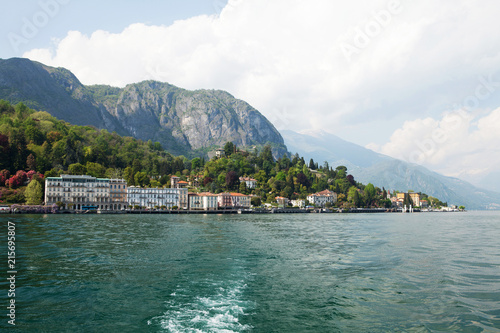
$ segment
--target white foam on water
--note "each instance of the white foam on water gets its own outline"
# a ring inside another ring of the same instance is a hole
[[[166,302],[167,310],[163,315],[153,318],[148,321],[148,325],[158,326],[161,329],[167,332],[198,333],[205,332],[232,333],[249,331],[252,327],[249,325],[244,325],[239,322],[241,318],[254,308],[253,302],[244,299],[244,290],[246,286],[243,281],[205,281],[198,283],[193,283],[191,288],[181,288],[170,294],[171,298]],[[189,290],[197,291],[206,290],[203,295],[192,295]]]

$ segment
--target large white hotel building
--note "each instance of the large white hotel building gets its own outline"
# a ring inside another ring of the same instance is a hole
[[[135,206],[151,208],[158,208],[163,206],[170,209],[175,206],[182,209],[187,209],[187,194],[188,196],[187,188],[144,188],[132,186],[127,188],[127,198],[129,205],[133,207]]]
[[[83,175],[62,175],[59,177],[47,177],[45,180],[45,205],[51,205],[60,202],[64,205],[64,209],[82,210],[87,209],[114,210],[119,210],[127,208],[127,182],[123,179],[106,179]]]
[[[59,203],[63,204],[62,208],[70,210],[121,210],[126,209],[130,206],[139,206],[142,208],[153,208],[165,206],[170,209],[175,206],[184,209],[188,209],[188,193],[187,188],[183,186],[183,182],[173,184],[174,188],[143,188],[132,186],[128,188],[125,179],[114,179],[100,178],[84,175],[66,175],[64,174],[59,177],[47,177],[45,180],[45,204],[48,205]]]

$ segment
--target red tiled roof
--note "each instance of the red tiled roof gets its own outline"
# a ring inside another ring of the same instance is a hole
[[[231,196],[246,196],[246,195],[239,193],[230,193]]]
[[[240,177],[239,180],[242,181],[258,181],[254,179],[249,177]]]
[[[333,196],[333,193],[335,193],[328,190],[323,190],[323,191],[308,195],[311,196]]]

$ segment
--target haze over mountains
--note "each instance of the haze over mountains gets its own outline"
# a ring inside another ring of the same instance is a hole
[[[324,132],[317,132],[312,135],[301,134],[285,130],[280,134],[272,124],[258,111],[247,103],[235,98],[225,91],[213,90],[188,91],[169,84],[155,81],[145,81],[120,88],[102,85],[84,86],[68,69],[51,67],[27,59],[15,58],[4,60],[0,59],[0,98],[13,103],[22,102],[34,109],[46,111],[58,118],[77,125],[89,125],[145,140],[159,141],[167,151],[177,155],[195,156],[204,154],[231,141],[239,147],[249,148],[271,143],[275,157],[280,157],[288,151],[313,159],[321,164],[327,160],[331,166],[346,165],[358,182],[369,183],[392,190],[413,190],[427,193],[451,204],[462,204],[471,209],[500,209],[500,193],[481,189],[458,179],[444,176],[417,165],[411,164],[377,153]]]
[[[202,155],[216,147],[222,146],[228,141],[232,141],[239,147],[249,147],[271,144],[275,156],[282,156],[286,151],[282,137],[272,124],[258,111],[247,103],[237,99],[225,91],[211,90],[188,91],[166,83],[147,81],[128,85],[124,88],[117,88],[103,85],[85,86],[67,69],[50,67],[27,59],[13,58],[0,61],[0,99],[4,99],[12,103],[22,102],[34,109],[46,111],[58,118],[77,125],[89,125],[145,140],[159,141],[167,151],[174,154],[191,156]]]
[[[345,165],[356,180],[365,183],[372,183],[377,186],[384,187],[388,190],[398,190],[402,191],[411,190],[427,193],[451,204],[464,205],[470,209],[500,209],[500,193],[478,188],[466,182],[456,178],[444,176],[418,165],[409,163],[386,156],[352,143],[346,141],[334,135],[324,132],[317,132],[313,135],[303,134],[285,130],[281,131],[288,149],[292,153],[298,153],[306,158],[312,158],[321,165],[325,160],[332,166]]]

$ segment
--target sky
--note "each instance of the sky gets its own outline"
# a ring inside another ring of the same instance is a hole
[[[384,154],[422,165],[446,175],[460,178],[490,189],[500,186],[500,39],[496,36],[500,28],[500,2],[492,0],[445,0],[441,1],[377,0],[245,0],[125,1],[28,0],[24,1],[1,1],[8,12],[0,23],[2,34],[0,58],[25,57],[50,65],[68,68],[85,84],[106,84],[123,87],[127,84],[149,79],[167,82],[186,89],[222,89],[254,106],[279,129],[313,132],[325,131]]]

